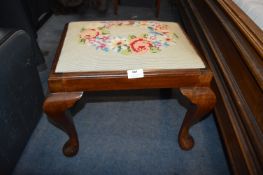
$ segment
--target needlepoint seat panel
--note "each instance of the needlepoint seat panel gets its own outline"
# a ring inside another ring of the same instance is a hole
[[[55,71],[57,73],[79,72],[102,71],[117,71],[135,69],[153,70],[156,69],[196,69],[205,68],[205,66],[201,59],[191,45],[183,31],[177,23],[173,22],[147,21],[91,21],[87,22],[73,22],[69,23],[68,28],[61,53]]]

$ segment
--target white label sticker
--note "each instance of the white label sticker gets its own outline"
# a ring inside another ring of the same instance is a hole
[[[128,77],[128,79],[139,78],[143,78],[144,77],[144,73],[143,69],[139,69],[135,70],[129,70],[127,71]]]

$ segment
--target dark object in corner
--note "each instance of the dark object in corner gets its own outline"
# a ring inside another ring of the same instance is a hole
[[[108,8],[108,0],[75,0],[77,1],[71,0],[54,0],[52,4],[52,9],[55,14],[60,14],[79,13],[84,13],[90,8],[95,9],[100,12],[106,12]]]
[[[37,29],[39,26],[39,20],[45,13],[49,12],[49,5],[48,0],[39,0],[35,1],[29,0],[9,0],[1,3],[0,8],[0,27],[7,28],[23,29],[30,36],[32,40],[31,41],[33,45],[34,49],[34,55],[35,53],[34,60],[33,59],[34,64],[43,66],[45,63],[44,57],[43,56],[36,41],[37,35]]]
[[[0,174],[10,174],[19,158],[42,113],[42,109],[43,93],[37,69],[32,60],[33,50],[30,36],[21,30],[11,30],[0,28],[0,85],[1,89],[0,94],[0,140],[1,138],[0,146]]]
[[[65,7],[75,7],[81,5],[83,2],[83,0],[57,0],[59,3]]]

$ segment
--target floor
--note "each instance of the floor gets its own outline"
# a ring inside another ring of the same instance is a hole
[[[79,105],[77,109],[72,111],[79,136],[80,144],[80,149],[77,156],[69,158],[63,156],[61,149],[66,139],[66,135],[48,122],[44,113],[14,171],[13,175],[87,175],[107,175],[111,174],[118,175],[138,175],[142,174],[159,175],[181,175],[179,174],[204,175],[225,175],[230,174],[226,157],[214,118],[212,114],[191,129],[191,133],[195,139],[195,147],[189,151],[184,151],[180,149],[177,140],[177,135],[186,110],[177,100],[180,96],[176,90],[164,89],[166,90],[150,90],[126,91],[91,93],[86,95],[83,106]],[[47,93],[47,80],[48,74],[63,27],[68,22],[82,20],[97,20],[146,19],[157,20],[154,16],[154,10],[137,0],[136,4],[122,3],[119,10],[119,16],[114,16],[111,3],[106,14],[100,13],[93,9],[87,9],[87,11],[78,14],[58,15],[53,15],[38,32],[38,42],[47,62],[48,70],[41,72],[40,75],[42,81],[44,92]],[[166,21],[179,21],[179,18],[176,7],[168,0],[163,0],[161,6],[161,11],[159,20]],[[78,108],[83,108],[78,113]]]

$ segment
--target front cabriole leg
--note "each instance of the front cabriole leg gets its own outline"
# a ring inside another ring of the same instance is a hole
[[[191,149],[194,145],[194,141],[192,137],[189,133],[189,130],[192,126],[205,117],[205,115],[211,111],[214,108],[216,100],[216,97],[212,90],[208,87],[195,87],[191,88],[180,88],[181,93],[189,99],[191,103],[190,107],[187,112],[185,116],[184,120],[179,133],[179,144],[182,149],[187,150]]]
[[[49,120],[56,126],[65,132],[70,137],[64,145],[63,150],[64,155],[70,157],[76,155],[78,151],[79,145],[77,133],[74,124],[72,117],[65,114],[65,111],[70,108],[73,107],[76,102],[82,97],[83,93],[84,92],[65,92],[61,93],[51,93],[46,99],[43,106],[44,110],[48,116]]]

